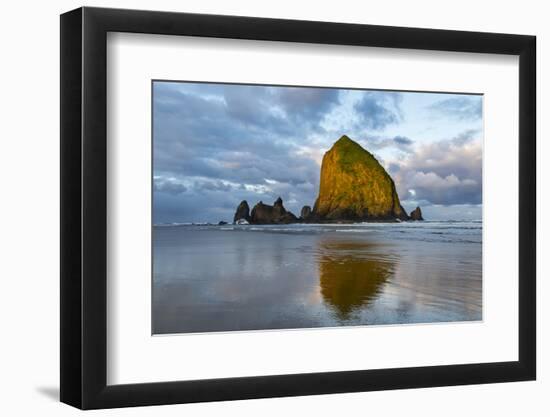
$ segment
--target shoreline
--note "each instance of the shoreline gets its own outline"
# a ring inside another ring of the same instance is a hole
[[[336,225],[357,225],[380,224],[423,224],[446,223],[483,223],[482,219],[465,220],[459,219],[450,219],[446,220],[430,220],[416,221],[412,220],[402,221],[380,220],[359,221],[357,222],[347,221],[329,222],[331,221],[315,222],[304,222],[282,223],[259,223],[239,224],[228,222],[223,224],[207,222],[183,222],[161,223],[156,223],[152,224],[152,227],[161,227],[194,226],[209,226],[213,227],[236,226],[245,228],[248,226],[280,226],[303,225]]]

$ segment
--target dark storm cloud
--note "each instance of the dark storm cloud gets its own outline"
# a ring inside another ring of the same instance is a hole
[[[388,137],[382,136],[371,135],[367,135],[365,141],[365,145],[368,150],[373,151],[377,151],[382,149],[389,148],[397,149],[403,152],[408,153],[413,152],[413,147],[414,141],[407,137],[403,136]]]
[[[476,130],[464,132],[456,137],[451,139],[422,145],[402,160],[390,164],[389,170],[396,182],[400,199],[423,200],[433,204],[447,205],[460,204],[482,204],[482,149],[479,141],[474,140]]]
[[[311,157],[300,153],[300,146],[308,145],[309,134],[323,130],[320,125],[325,116],[339,101],[339,91],[330,89],[308,89],[231,85],[207,85],[200,94],[185,88],[185,84],[154,83],[154,166],[156,194],[170,194],[170,199],[166,196],[155,200],[155,217],[173,205],[182,204],[203,207],[207,204],[213,216],[219,208],[227,218],[228,195],[232,195],[232,211],[240,200],[249,198],[252,206],[263,196],[269,203],[281,195],[286,205],[299,212],[302,205],[312,205],[318,181],[319,167]],[[188,215],[182,211],[179,217]]]
[[[471,97],[455,97],[439,101],[429,106],[429,109],[438,114],[460,120],[477,120],[482,118],[482,100],[480,100],[478,96],[473,96]]]
[[[366,92],[360,100],[355,104],[354,108],[359,117],[359,125],[364,128],[377,130],[381,130],[390,125],[395,124],[402,120],[403,116],[401,109],[401,105],[402,97],[401,93],[393,92]]]
[[[317,125],[334,106],[339,103],[339,90],[333,89],[310,88],[306,89],[302,88],[283,88],[285,89],[275,90],[275,94],[278,102],[284,110],[287,117],[297,122],[304,121],[312,125]]]
[[[164,111],[165,97],[162,90],[155,91],[154,135],[155,155],[155,172],[168,172],[187,176],[191,175],[239,181],[261,181],[265,178],[273,178],[284,182],[288,177],[295,178],[288,170],[287,163],[281,164],[294,150],[295,144],[285,141],[287,130],[292,130],[288,122],[280,116],[269,115],[269,110],[259,102],[249,107],[233,94],[222,96],[226,100],[206,99],[183,93],[177,93],[175,98],[171,93],[169,113]],[[295,134],[301,135],[306,128],[302,124],[295,126]],[[249,94],[250,98],[255,98],[255,94]],[[298,168],[299,173],[304,174],[302,169]],[[226,105],[227,102],[240,104]],[[309,179],[301,175],[302,180]]]
[[[413,143],[414,142],[410,139],[406,137],[402,136],[395,136],[393,139],[393,141],[399,145],[406,146],[412,145]]]

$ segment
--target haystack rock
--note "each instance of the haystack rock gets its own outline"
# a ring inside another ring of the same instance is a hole
[[[420,207],[417,206],[415,210],[413,210],[410,214],[410,218],[411,220],[422,221],[424,220],[422,216],[422,213]]]
[[[284,208],[282,200],[280,196],[275,202],[273,206],[265,204],[261,201],[254,206],[250,215],[250,224],[286,224],[298,222],[298,218],[292,213]]]
[[[246,200],[241,201],[241,202],[237,208],[235,213],[233,222],[236,223],[240,220],[245,220],[250,223],[250,217],[249,213],[250,211],[249,206]]]
[[[401,205],[393,180],[372,154],[363,148],[357,143],[345,135],[340,138],[324,156],[322,161],[319,194],[314,206],[312,216],[316,221],[370,221],[383,220],[387,221],[396,220],[409,220],[408,216]]]

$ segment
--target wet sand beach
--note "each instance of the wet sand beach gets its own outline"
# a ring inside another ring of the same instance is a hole
[[[285,329],[413,323],[427,323],[482,320],[482,222],[407,222],[403,223],[374,223],[339,225],[322,225],[300,224],[274,226],[192,225],[154,226],[153,231],[153,334],[247,330]]]

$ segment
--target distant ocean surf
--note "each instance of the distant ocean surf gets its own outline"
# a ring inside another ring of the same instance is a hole
[[[482,320],[482,221],[425,221],[395,223],[253,225],[154,225],[153,233],[153,334],[326,327],[472,321]]]

